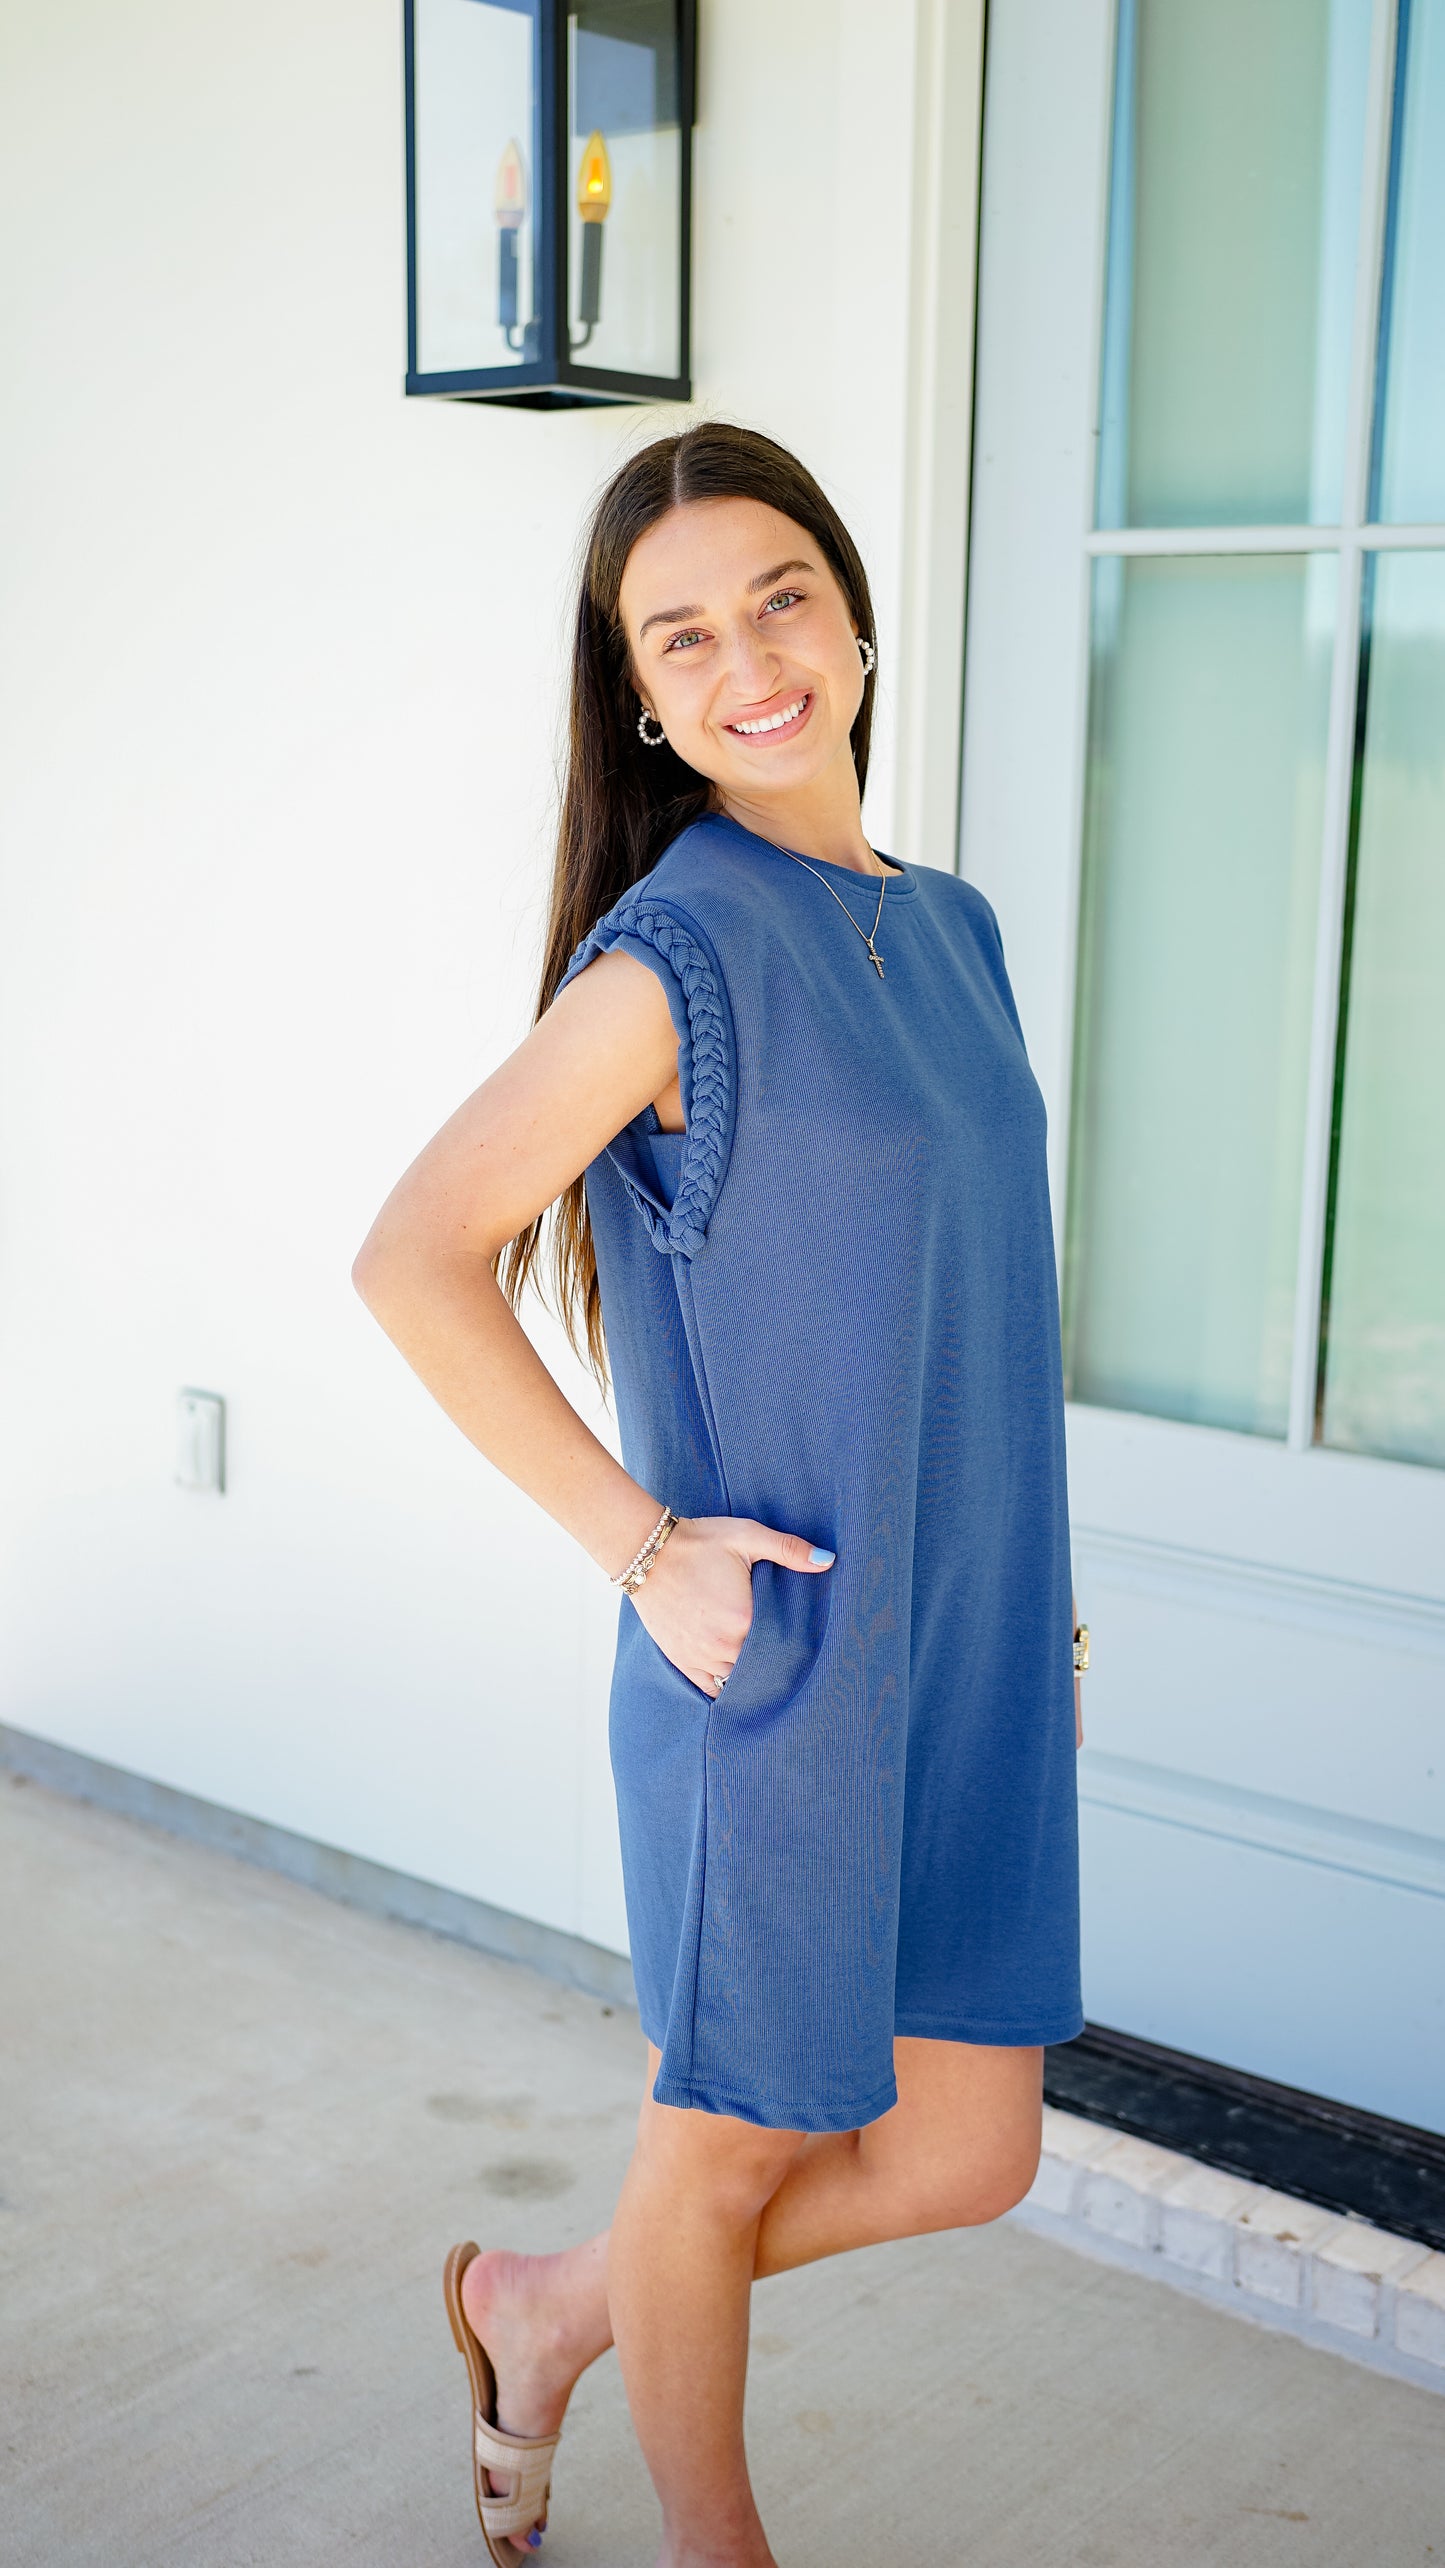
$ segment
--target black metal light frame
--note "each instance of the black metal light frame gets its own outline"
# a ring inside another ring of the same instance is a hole
[[[555,409],[692,399],[690,356],[692,144],[696,97],[696,0],[674,0],[677,30],[680,219],[678,296],[680,372],[668,378],[586,366],[573,357],[569,336],[569,150],[566,52],[568,0],[540,0],[538,19],[538,122],[541,164],[536,176],[536,199],[544,211],[539,228],[542,249],[538,357],[518,365],[427,373],[418,370],[416,178],[415,0],[404,0],[408,347],[405,390],[408,395],[449,398],[536,409]]]

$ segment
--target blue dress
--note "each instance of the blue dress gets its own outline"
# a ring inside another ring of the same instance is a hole
[[[629,1596],[622,1595],[609,1713],[630,1938],[642,2026],[662,2054],[655,2098],[795,2131],[861,2128],[895,2103],[894,2034],[1003,2045],[1061,2042],[1081,2031],[1071,1578],[1059,1313],[1042,1098],[1025,1050],[992,906],[968,880],[924,867],[889,873],[876,940],[884,977],[817,873],[870,931],[879,879],[791,855],[727,817],[687,828],[575,947],[562,986],[603,950],[627,950],[662,980],[677,1030],[685,1135],[666,1134],[651,1104],[590,1163],[585,1177],[622,1455],[630,1474],[679,1515],[746,1515],[836,1551],[827,1571],[754,1564],[752,1623],[721,1696],[706,1695],[654,1643]]]

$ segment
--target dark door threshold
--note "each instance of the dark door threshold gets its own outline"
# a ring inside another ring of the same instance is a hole
[[[1047,2102],[1287,2194],[1359,2218],[1390,2232],[1445,2251],[1445,2138],[1090,2023],[1078,2040],[1046,2050],[1044,2088]]]

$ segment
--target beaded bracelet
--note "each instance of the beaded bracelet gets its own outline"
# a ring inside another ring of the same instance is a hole
[[[665,1505],[658,1522],[624,1570],[610,1578],[610,1583],[628,1593],[635,1593],[649,1573],[661,1548],[679,1520]]]

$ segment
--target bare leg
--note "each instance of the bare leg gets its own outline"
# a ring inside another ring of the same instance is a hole
[[[638,2140],[610,2233],[607,2273],[609,2308],[633,2422],[663,2509],[664,2529],[660,2568],[776,2568],[751,2492],[742,2440],[750,2299],[760,2216],[802,2143],[803,2135],[759,2128],[727,2117],[657,2105],[645,2100]]]
[[[741,2446],[741,2382],[746,2343],[748,2281],[863,2244],[994,2219],[1027,2191],[1038,2161],[1043,2052],[902,2038],[894,2046],[900,2102],[862,2132],[802,2136],[655,2105],[649,2093],[659,2061],[652,2045],[637,2148],[619,2206],[620,2254],[610,2255],[610,2232],[555,2256],[481,2255],[464,2276],[463,2304],[498,2367],[500,2423],[516,2433],[548,2433],[560,2422],[574,2381],[613,2340],[613,2313],[619,2309],[624,2374],[643,2446],[667,2510],[673,2445],[700,2434],[701,2468],[721,2474],[740,2547],[665,2551],[670,2568],[685,2560],[768,2561],[749,2493]],[[704,2413],[687,2418],[679,2400],[679,2379]],[[690,2348],[689,2329],[702,2340],[703,2360]]]
[[[900,2037],[894,2045],[899,2102],[888,2114],[858,2132],[810,2135],[761,2217],[757,2277],[885,2239],[990,2222],[1022,2199],[1037,2172],[1041,2138],[1043,2054],[1041,2048],[980,2046]]]

